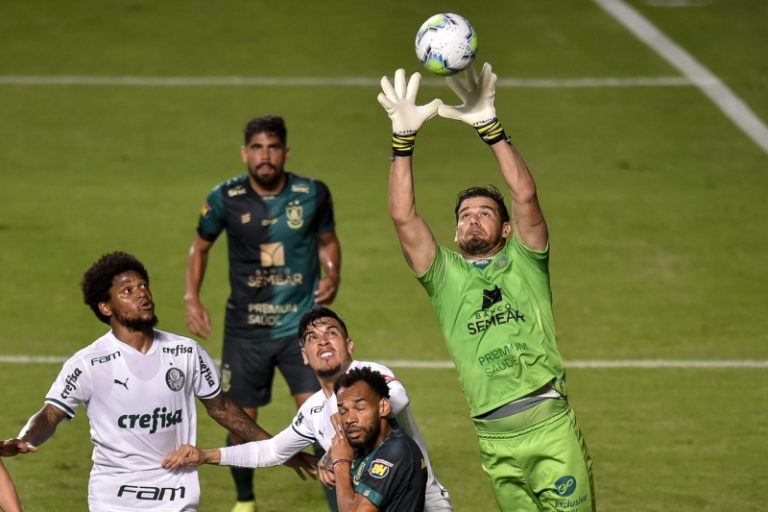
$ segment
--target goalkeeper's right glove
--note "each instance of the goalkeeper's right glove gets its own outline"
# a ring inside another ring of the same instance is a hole
[[[428,104],[417,106],[415,102],[422,76],[417,72],[412,74],[406,86],[405,73],[403,69],[397,69],[394,76],[394,87],[386,76],[381,79],[382,93],[379,93],[377,99],[384,108],[392,121],[392,146],[393,156],[411,156],[413,152],[416,133],[425,121],[437,114],[438,108],[443,103],[438,99],[433,100]]]
[[[466,69],[466,81],[462,82],[457,76],[449,76],[446,80],[449,86],[464,103],[458,106],[440,105],[438,112],[441,117],[459,120],[474,127],[483,141],[490,145],[503,140],[510,142],[496,116],[494,102],[497,77],[493,72],[490,64],[484,63],[479,78],[473,65]]]

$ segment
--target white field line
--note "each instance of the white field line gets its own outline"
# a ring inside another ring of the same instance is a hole
[[[600,7],[622,24],[637,37],[678,70],[717,105],[724,114],[729,118],[763,150],[768,154],[768,126],[734,93],[715,75],[681,47],[655,27],[651,22],[622,0],[594,0]]]
[[[287,86],[310,87],[340,86],[357,87],[379,87],[380,78],[360,77],[263,77],[217,76],[202,77],[186,76],[167,77],[62,75],[0,75],[0,85],[26,85],[117,86],[183,87],[204,86]],[[668,87],[691,86],[693,85],[686,77],[590,77],[566,79],[547,78],[531,79],[515,78],[499,79],[496,87],[509,88],[584,88],[607,87]],[[426,85],[444,85],[444,79],[425,79],[422,83]]]
[[[640,359],[638,360],[572,360],[566,362],[566,368],[709,368],[768,368],[768,360],[747,359],[743,360],[680,360],[658,359]],[[393,360],[381,360],[380,363],[389,366],[399,368],[432,369],[447,369],[454,368],[454,362],[447,360],[409,360],[395,359]],[[68,358],[64,356],[37,356],[20,354],[22,355],[0,355],[0,363],[27,364],[61,364]],[[217,360],[217,364],[221,363]]]

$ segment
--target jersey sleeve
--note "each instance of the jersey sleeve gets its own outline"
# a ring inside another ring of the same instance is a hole
[[[225,227],[224,206],[224,197],[221,184],[213,189],[207,198],[201,210],[198,222],[197,231],[200,237],[207,241],[212,242],[216,240]]]
[[[384,378],[389,388],[390,398],[389,397],[392,412],[392,416],[396,416],[408,406],[410,401],[406,389],[391,369],[381,364],[370,362],[361,362],[361,364],[367,366],[381,374]]]
[[[371,461],[358,476],[355,492],[363,496],[380,509],[385,502],[392,499],[399,489],[407,487],[415,471],[412,458],[405,444],[401,442],[384,444],[376,454],[376,458]]]
[[[281,464],[310,444],[311,441],[300,435],[289,426],[277,435],[267,440],[251,442],[219,449],[221,456],[220,465],[255,468],[260,467],[269,467]]]
[[[196,361],[193,379],[193,389],[195,394],[199,399],[204,400],[210,399],[218,395],[221,391],[220,376],[214,361],[203,347],[195,343],[197,361]]]
[[[293,419],[290,428],[299,436],[300,436],[306,440],[308,445],[309,444],[316,442],[317,438],[313,428],[312,422],[309,419],[309,407],[310,405],[307,400],[301,407]]]
[[[329,188],[321,181],[316,181],[317,193],[317,213],[315,219],[316,232],[319,234],[330,232],[335,230],[335,221],[332,198]]]
[[[418,280],[427,293],[429,297],[434,297],[444,281],[450,259],[450,252],[442,246],[438,246],[434,259],[432,263],[425,274],[417,277]]]
[[[537,251],[530,248],[523,244],[520,240],[513,236],[504,248],[507,254],[514,259],[526,261],[531,266],[542,273],[548,274],[549,252],[549,243],[543,251]]]
[[[45,403],[50,404],[64,411],[69,418],[74,418],[78,406],[90,399],[92,392],[92,384],[84,360],[78,357],[72,357],[63,366],[61,371],[52,385],[45,398]]]

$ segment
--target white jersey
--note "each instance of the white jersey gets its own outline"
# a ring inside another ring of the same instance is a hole
[[[321,389],[303,403],[293,420],[291,425],[269,440],[248,443],[221,449],[221,465],[248,467],[264,467],[282,464],[292,456],[314,442],[318,442],[326,451],[330,450],[335,431],[330,416],[338,411],[337,399],[334,393],[328,398]],[[375,362],[353,361],[348,371],[355,368],[368,367],[382,374],[387,382],[389,389],[392,414],[398,425],[418,444],[427,465],[428,477],[425,498],[425,510],[429,512],[446,511],[453,510],[447,490],[437,481],[432,468],[425,441],[419,430],[409,406],[409,399],[406,389],[389,368]]]
[[[93,465],[89,482],[89,508],[92,512],[148,510],[159,511],[195,511],[199,502],[200,492],[197,470],[190,468],[172,471],[161,468],[163,458],[183,444],[196,442],[196,398],[211,399],[220,393],[220,378],[214,362],[203,348],[193,340],[166,332],[155,330],[154,342],[145,355],[117,339],[111,331],[67,360],[45,399],[46,403],[61,409],[72,419],[79,405],[84,404],[89,419],[91,440],[94,446],[92,455]]]

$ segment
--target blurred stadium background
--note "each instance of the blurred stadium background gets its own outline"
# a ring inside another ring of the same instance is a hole
[[[102,253],[119,249],[135,253],[149,266],[161,328],[187,335],[182,299],[185,261],[200,206],[211,186],[242,171],[238,152],[243,124],[253,116],[277,112],[287,119],[292,158],[288,169],[325,180],[333,192],[344,255],[341,292],[334,306],[348,321],[361,359],[389,361],[409,389],[437,471],[460,511],[495,510],[465,405],[452,369],[422,367],[448,358],[426,298],[404,264],[385,206],[390,122],[376,101],[379,78],[399,67],[418,71],[412,40],[420,23],[435,12],[458,12],[472,21],[480,37],[479,62],[490,61],[503,83],[497,90],[497,113],[533,171],[551,230],[553,288],[561,349],[569,365],[569,390],[594,460],[600,511],[762,510],[768,454],[768,294],[768,154],[695,85],[597,3],[585,0],[359,2],[348,0],[273,2],[261,1],[29,0],[0,2],[0,274],[0,387],[3,391],[0,433],[11,438],[38,407],[60,365],[29,358],[65,358],[104,331],[81,301],[78,284],[84,269]],[[627,3],[725,83],[763,123],[768,119],[768,4],[760,0],[632,0]],[[468,127],[437,118],[421,129],[415,159],[419,208],[443,244],[452,244],[454,196],[465,185],[500,182],[490,154]],[[34,455],[5,459],[28,511],[84,511],[91,451],[83,412]],[[319,484],[301,482],[286,468],[272,468],[256,472],[260,511],[324,510]],[[214,315],[216,335],[204,345],[218,358],[227,288],[225,242],[215,248],[204,289],[204,301]],[[202,468],[203,511],[229,511],[234,498],[228,470]],[[277,378],[274,403],[262,411],[259,421],[274,432],[286,425],[293,413],[285,385]],[[225,440],[222,430],[203,414],[198,444],[218,447]],[[435,79],[426,81],[419,98],[454,99],[446,86]]]

